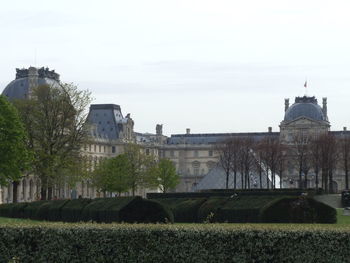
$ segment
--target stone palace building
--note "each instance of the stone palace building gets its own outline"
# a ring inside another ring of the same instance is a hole
[[[222,170],[218,166],[218,155],[215,150],[215,145],[226,138],[239,137],[251,137],[258,141],[266,136],[274,136],[286,143],[290,142],[295,134],[301,131],[316,134],[320,134],[331,130],[327,112],[327,99],[323,98],[321,107],[316,98],[304,96],[305,97],[296,97],[294,102],[291,106],[289,100],[285,98],[284,117],[280,124],[280,132],[273,132],[269,127],[266,132],[238,133],[192,134],[187,128],[185,133],[166,136],[162,132],[162,125],[156,124],[155,133],[143,133],[134,131],[134,121],[129,114],[123,115],[120,105],[112,104],[91,104],[87,120],[90,125],[91,143],[83,148],[81,153],[87,156],[92,167],[103,159],[115,156],[123,152],[123,146],[130,141],[142,146],[143,151],[147,154],[169,159],[173,161],[182,180],[175,191],[182,192],[195,191],[203,189],[224,188],[225,182],[225,177]],[[28,99],[33,88],[42,85],[59,85],[60,77],[55,71],[44,68],[29,67],[28,69],[16,69],[16,78],[5,87],[2,94],[10,99]],[[53,196],[60,198],[74,198],[78,196],[94,198],[99,195],[89,181],[79,182],[72,190],[67,186],[63,189],[55,189]],[[40,186],[34,175],[22,179],[18,188],[18,201],[39,200]],[[289,167],[282,183],[284,188],[298,187],[297,181],[299,172],[293,167]],[[1,187],[0,202],[12,202],[12,191],[11,184]],[[342,171],[337,170],[334,176],[334,184],[337,190],[344,189],[344,176]],[[338,137],[350,134],[344,126],[344,130],[331,132]],[[311,170],[309,176],[310,180],[309,187],[314,187],[315,179]],[[146,189],[138,189],[138,195],[145,195]]]

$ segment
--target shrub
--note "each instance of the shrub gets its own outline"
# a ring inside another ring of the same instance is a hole
[[[37,214],[38,210],[42,205],[50,201],[36,201],[34,202],[28,202],[26,207],[23,210],[23,218],[36,219],[40,219]]]
[[[61,220],[65,222],[76,222],[83,221],[82,216],[82,212],[85,206],[87,206],[93,200],[89,199],[85,199],[80,198],[82,199],[78,199],[68,200],[70,201],[64,204],[64,205],[61,209]]]
[[[199,208],[197,217],[199,222],[203,222],[207,220],[207,219],[210,214],[214,214],[211,217],[212,222],[218,222],[218,216],[217,218],[218,210],[218,209],[228,201],[228,198],[222,197],[212,197],[205,201]]]
[[[174,221],[176,222],[180,222],[189,223],[198,222],[198,211],[200,207],[207,199],[205,198],[189,198],[191,199],[183,198],[164,198],[162,199],[154,199],[156,200],[162,204],[168,207],[172,212],[174,216]]]
[[[173,221],[173,217],[171,212],[167,211],[165,207],[159,203],[151,200],[146,200],[139,197],[119,197],[115,198],[103,198],[94,200],[88,205],[84,208],[82,213],[82,217],[84,221],[92,221],[109,223],[112,222],[144,222],[146,223],[151,222],[160,222]]]
[[[254,223],[260,222],[260,216],[262,208],[266,205],[272,202],[272,201],[280,198],[279,196],[269,195],[264,195],[260,196],[252,195],[250,196],[246,195],[240,196],[242,195],[236,195],[238,196],[233,196],[227,199],[227,201],[218,208],[216,212],[216,220],[219,222],[249,223],[247,222]]]
[[[16,205],[13,203],[8,203],[6,204],[1,204],[0,207],[0,216],[5,217],[12,217],[12,208]]]
[[[61,221],[61,208],[70,200],[52,200],[48,202],[47,202],[39,207],[36,214],[37,218],[37,219],[41,220],[56,221]]]
[[[12,205],[9,210],[9,217],[18,218],[23,218],[24,209],[27,205],[27,203],[16,203],[12,204]]]
[[[153,200],[141,199],[137,199],[136,201],[132,202],[127,206],[120,210],[120,218],[123,222],[127,222],[134,223],[132,222],[143,223],[165,223],[169,222],[174,223],[174,218],[173,213],[165,206],[158,202]]]
[[[43,225],[35,226],[12,226],[4,225],[0,227],[0,262],[155,262],[233,262],[248,263],[252,262],[267,263],[284,263],[291,262],[295,263],[312,262],[324,263],[333,262],[349,262],[350,254],[348,247],[350,240],[350,234],[349,230],[312,229],[311,227],[303,229],[260,229],[250,226],[241,226],[234,228],[205,225],[206,226],[188,226],[184,227],[164,225],[145,226],[131,225],[109,226],[83,225],[68,226],[63,224],[51,227]]]
[[[310,198],[301,196],[303,197],[287,197],[278,199],[265,206],[261,214],[261,218],[262,222],[271,223],[280,223],[284,222],[295,223],[336,223],[336,210],[333,208],[327,205]]]

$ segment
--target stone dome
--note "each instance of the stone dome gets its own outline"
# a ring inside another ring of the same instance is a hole
[[[317,99],[314,97],[309,97],[303,96],[305,97],[297,97],[294,104],[286,110],[284,118],[284,121],[292,121],[300,117],[306,117],[314,120],[321,121],[327,121],[327,117],[324,114],[322,109],[317,103]]]
[[[5,88],[1,94],[11,99],[24,99],[28,98],[33,88],[44,85],[53,86],[59,85],[59,75],[53,70],[50,71],[49,69],[44,67],[40,68],[31,67],[27,69],[16,69],[16,79],[10,82]]]

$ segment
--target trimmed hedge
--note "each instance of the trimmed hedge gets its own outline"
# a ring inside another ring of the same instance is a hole
[[[173,215],[171,211],[158,202],[151,200],[146,200],[139,197],[119,197],[117,198],[101,198],[93,200],[87,199],[65,200],[40,201],[29,203],[4,204],[0,206],[0,216],[8,217],[27,218],[39,220],[75,222],[84,221],[89,221],[109,223],[114,222],[148,223],[165,222],[173,222]]]
[[[191,199],[183,198],[166,198],[162,199],[155,199],[155,200],[168,207],[172,212],[174,216],[174,222],[190,223],[199,222],[198,217],[198,211],[200,207],[207,199],[205,198],[189,198]]]
[[[147,193],[147,198],[150,199],[178,198],[199,198],[222,197],[229,197],[234,195],[238,195],[243,196],[247,195],[252,196],[250,195],[260,196],[264,195],[281,196],[300,196],[306,193],[310,196],[316,195],[316,191],[313,189],[304,190],[298,189],[272,189],[274,190],[268,189],[235,189],[237,190],[231,189],[213,189],[211,190],[205,190],[198,192],[193,192],[171,193]]]
[[[120,197],[118,198],[103,198],[94,200],[83,209],[82,213],[82,217],[83,221],[89,221],[104,222],[108,223],[113,222],[142,222],[146,223],[151,222],[166,222],[168,221],[173,222],[173,215],[168,211],[160,203],[150,200],[146,200],[139,197]]]
[[[25,203],[27,204],[23,210],[23,218],[27,218],[36,220],[40,220],[39,216],[38,215],[38,209],[43,205],[49,202],[50,201],[37,201],[33,202]]]
[[[61,220],[65,222],[78,222],[83,221],[82,216],[82,212],[86,205],[87,206],[92,200],[90,199],[82,198],[80,199],[75,199],[71,200],[64,205],[61,209]]]
[[[44,226],[37,226],[15,227],[6,225],[0,226],[0,262],[110,262],[199,262],[230,262],[249,263],[253,262],[266,263],[303,263],[307,262],[330,263],[349,262],[350,254],[349,246],[350,240],[350,230],[338,230],[312,229],[313,225],[303,229],[294,226],[294,229],[264,229],[247,226],[234,228],[215,226],[211,227],[154,225],[152,226],[124,225],[108,227],[104,226],[86,225],[67,226],[58,224],[52,227]]]
[[[287,222],[292,223],[336,223],[337,220],[336,215],[336,210],[333,208],[323,203],[307,197],[285,197],[287,198],[278,199],[271,203],[267,206],[263,208],[262,213],[261,211],[262,222],[275,223],[283,223]]]

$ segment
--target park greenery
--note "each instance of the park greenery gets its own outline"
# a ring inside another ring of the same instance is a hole
[[[0,185],[7,185],[12,182],[18,182],[23,175],[24,172],[29,168],[29,164],[31,160],[31,152],[26,148],[27,136],[26,131],[21,121],[17,110],[4,96],[0,96],[0,154],[1,158],[0,165]]]
[[[82,91],[72,84],[59,84],[50,86],[39,86],[33,90],[29,99],[13,101],[18,110],[28,135],[27,144],[27,148],[32,151],[34,156],[32,165],[34,174],[39,177],[41,184],[41,198],[45,200],[52,198],[53,187],[62,185],[64,183],[69,183],[73,185],[80,179],[79,175],[83,174],[83,160],[80,152],[83,145],[88,139],[85,121],[87,114],[86,109],[91,100],[89,91],[84,90]]]
[[[105,194],[106,192],[117,193],[117,195],[121,196],[121,194],[131,190],[133,196],[135,196],[136,190],[140,187],[154,188],[155,189],[159,188],[164,192],[165,192],[176,187],[179,182],[179,176],[172,161],[165,159],[156,160],[154,156],[146,155],[138,144],[130,144],[125,145],[124,153],[112,158],[102,160],[91,174],[92,183],[99,191]]]

